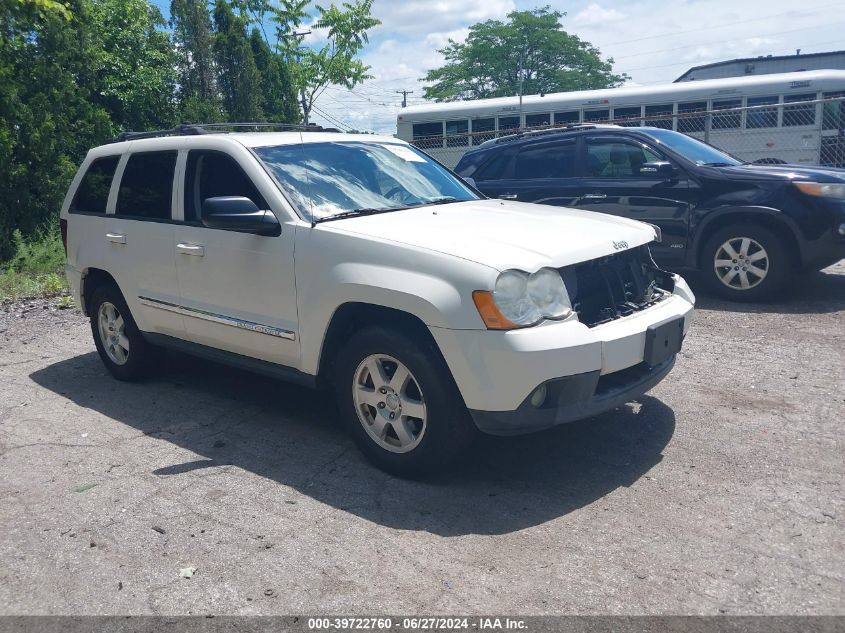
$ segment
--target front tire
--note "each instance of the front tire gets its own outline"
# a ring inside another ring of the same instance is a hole
[[[448,369],[438,352],[404,333],[382,328],[368,328],[353,335],[339,353],[336,365],[335,385],[339,409],[345,426],[364,455],[379,468],[401,477],[416,477],[447,468],[467,447],[474,435],[474,426]]]
[[[108,370],[115,378],[125,381],[140,380],[149,374],[152,352],[150,346],[143,338],[120,291],[116,286],[109,284],[94,289],[89,307],[90,321],[92,332],[96,347],[101,359]]]
[[[722,228],[707,240],[702,253],[702,269],[706,281],[712,292],[723,298],[734,301],[761,301],[769,298],[783,286],[790,272],[791,264],[786,246],[780,237],[764,227],[744,224],[737,224]]]

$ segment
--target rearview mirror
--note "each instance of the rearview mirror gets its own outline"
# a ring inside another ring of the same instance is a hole
[[[273,236],[281,234],[281,228],[278,221],[270,210],[259,210],[258,206],[249,198],[234,196],[223,196],[204,199],[202,207],[202,219],[203,225],[209,228],[224,229],[261,235]]]
[[[640,175],[651,175],[668,179],[674,178],[677,174],[677,169],[670,163],[665,161],[645,162],[640,169]]]

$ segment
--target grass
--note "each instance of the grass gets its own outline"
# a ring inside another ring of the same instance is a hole
[[[69,290],[63,270],[65,263],[65,255],[60,235],[56,232],[46,233],[31,239],[24,239],[18,230],[14,234],[15,256],[10,260],[0,264],[0,303],[28,299],[63,295]]]

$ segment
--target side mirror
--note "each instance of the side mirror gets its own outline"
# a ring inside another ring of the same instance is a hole
[[[664,161],[657,161],[653,162],[648,162],[643,164],[640,169],[640,175],[651,175],[667,179],[671,179],[677,176],[677,170],[671,163]]]
[[[462,179],[470,186],[474,189],[478,189],[475,181],[472,177],[463,177]]]
[[[258,206],[249,198],[233,196],[224,196],[205,199],[202,205],[202,219],[203,225],[209,228],[224,229],[260,235],[275,236],[281,234],[281,227],[278,221],[270,210],[259,210]]]

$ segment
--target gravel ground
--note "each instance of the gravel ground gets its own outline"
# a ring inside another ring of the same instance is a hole
[[[108,377],[95,352],[87,322],[77,313],[44,301],[0,307],[0,614],[413,613],[845,614],[845,564],[842,425],[845,420],[845,261],[835,266],[795,284],[788,302],[769,305],[731,305],[700,296],[696,321],[674,372],[650,394],[614,412],[533,436],[483,439],[458,471],[424,483],[397,480],[367,465],[339,429],[327,398],[302,389],[191,358],[168,355],[157,380],[125,385]],[[179,577],[185,568],[196,568],[192,578]]]

